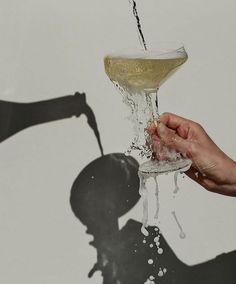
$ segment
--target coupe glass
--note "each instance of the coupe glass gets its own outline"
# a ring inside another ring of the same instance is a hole
[[[128,105],[131,110],[131,114],[130,118],[132,122],[134,130],[134,138],[126,153],[130,154],[133,151],[138,151],[139,155],[145,160],[139,167],[140,172],[146,174],[158,174],[176,171],[185,171],[190,167],[191,161],[185,157],[185,153],[178,153],[174,150],[161,143],[157,150],[153,148],[149,135],[146,130],[147,126],[154,122],[158,121],[159,116],[158,109],[158,100],[157,93],[161,85],[185,63],[188,57],[183,45],[174,43],[157,43],[153,48],[146,50],[127,50],[107,55],[104,59],[105,70],[107,75],[122,95],[124,103]]]

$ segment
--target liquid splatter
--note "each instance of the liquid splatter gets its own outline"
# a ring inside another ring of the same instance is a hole
[[[146,227],[148,227],[148,192],[146,186],[146,180],[145,176],[139,173],[140,184],[139,193],[142,198],[143,202],[143,212],[142,225],[141,232],[146,236],[150,235],[149,234],[147,230],[146,231]]]
[[[174,178],[175,188],[173,193],[176,194],[177,194],[180,188],[179,189],[178,183],[178,179],[179,171],[176,171],[174,174]]]
[[[163,254],[163,249],[161,248],[158,249],[158,254]]]
[[[163,268],[159,268],[158,276],[161,277],[162,277],[167,273],[167,269],[165,268],[161,269]]]
[[[182,240],[183,239],[187,236],[186,235],[183,230],[182,226],[181,226],[179,221],[178,220],[177,215],[176,217],[176,212],[174,211],[172,211],[172,214],[180,230],[180,232],[179,236]]]
[[[158,218],[160,206],[159,201],[159,188],[157,180],[157,178],[155,175],[154,179],[156,187],[155,188],[156,205],[156,212],[154,217],[157,221]]]
[[[149,259],[148,262],[148,264],[152,265],[154,263],[153,259]]]

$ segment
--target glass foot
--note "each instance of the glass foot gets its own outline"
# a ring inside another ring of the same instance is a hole
[[[143,173],[144,174],[160,174],[172,172],[177,171],[185,172],[186,171],[190,168],[192,163],[191,160],[185,158],[181,158],[174,161],[162,161],[152,160],[145,162],[139,166],[139,172]]]

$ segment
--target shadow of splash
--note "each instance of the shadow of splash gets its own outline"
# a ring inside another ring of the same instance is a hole
[[[157,283],[176,284],[220,284],[224,283],[231,284],[236,284],[236,272],[235,268],[236,258],[236,251],[221,255],[214,259],[204,263],[190,267],[182,263],[176,256],[163,237],[159,240],[165,253],[160,256],[155,248],[149,246],[157,233],[153,227],[149,227],[149,236],[146,240],[146,244],[143,244],[143,236],[140,231],[141,223],[130,219],[120,231],[118,227],[118,218],[130,211],[140,198],[138,193],[139,181],[137,173],[138,169],[138,162],[132,158],[119,153],[104,155],[95,116],[91,108],[87,103],[85,94],[76,92],[76,94],[49,100],[30,103],[23,103],[0,101],[0,142],[29,127],[71,117],[78,117],[82,114],[86,115],[88,123],[96,136],[102,157],[93,161],[82,170],[72,186],[70,199],[71,207],[75,215],[87,228],[87,233],[94,236],[94,241],[89,243],[97,249],[97,262],[87,276],[92,277],[96,271],[102,271],[103,284],[143,284],[151,274],[158,279]],[[162,279],[157,276],[159,267],[167,267],[168,272]],[[150,258],[154,260],[154,265],[147,264]]]
[[[159,255],[153,242],[154,237],[158,234],[154,227],[148,227],[149,237],[146,238],[146,244],[143,243],[144,236],[140,233],[141,223],[130,219],[120,231],[118,225],[118,218],[126,213],[138,202],[139,198],[138,190],[139,186],[139,181],[137,173],[138,167],[137,161],[132,158],[119,153],[114,154],[106,155],[93,161],[81,171],[74,183],[71,190],[70,202],[72,210],[77,218],[87,227],[87,233],[93,235],[94,239],[90,244],[96,248],[97,252],[97,262],[87,276],[91,278],[96,271],[101,271],[103,278],[103,284],[141,284],[145,283],[187,284],[191,283],[202,284],[220,284],[224,283],[231,284],[236,283],[236,271],[234,267],[236,260],[236,251],[228,254],[224,254],[208,262],[193,266],[188,266],[180,261],[161,235],[160,242],[164,251],[163,255]],[[159,267],[167,268],[168,272],[162,277],[158,277]],[[146,282],[150,275],[156,278],[155,282]],[[149,258],[154,261],[152,265],[148,264]],[[150,243],[154,245],[150,247]]]

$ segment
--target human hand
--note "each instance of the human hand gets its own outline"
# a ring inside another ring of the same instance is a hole
[[[150,135],[153,147],[159,148],[163,144],[170,148],[172,148],[185,155],[192,160],[192,166],[186,173],[189,177],[198,183],[206,189],[213,192],[231,196],[236,196],[236,163],[230,158],[215,144],[202,127],[201,125],[192,121],[170,113],[163,113],[157,121],[149,126],[148,125],[147,131]]]

